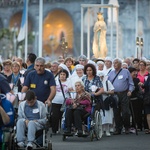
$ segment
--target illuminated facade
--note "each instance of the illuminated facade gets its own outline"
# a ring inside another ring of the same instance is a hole
[[[49,56],[53,53],[58,56],[63,54],[62,53],[60,45],[62,37],[65,37],[65,39],[68,43],[68,55],[78,56],[80,54],[81,44],[81,4],[100,4],[100,0],[47,0],[43,0],[44,3],[43,8],[43,56],[48,54]],[[119,8],[119,56],[122,57],[134,56],[135,54],[136,43],[135,26],[135,0],[118,0]],[[0,28],[6,28],[13,32],[13,36],[17,36],[20,26],[21,19],[23,6],[23,0],[0,0]],[[149,44],[150,46],[150,38],[149,13],[150,1],[146,0],[144,1],[138,1],[139,4],[138,9],[139,14],[138,15],[138,31],[140,35],[144,40],[143,55],[150,57]],[[39,0],[29,0],[29,24],[29,32],[31,36],[29,43],[28,51],[38,53],[38,44],[39,12]],[[10,40],[10,39],[5,38],[0,40],[0,54],[8,57],[7,53],[13,56],[14,48],[18,51],[19,48],[24,49],[18,45],[14,38]],[[108,22],[108,13],[106,9],[104,9],[104,17],[108,28],[107,30],[107,34],[108,56],[110,47],[109,49],[110,30]],[[86,21],[86,11],[85,9],[84,14],[84,43],[88,42],[87,41]],[[96,18],[91,12],[92,16],[90,30],[90,36],[92,40],[93,34],[93,26]],[[84,54],[87,55],[87,48],[85,43],[84,50]],[[105,4],[108,4],[109,0],[104,0]],[[116,47],[113,47],[114,55],[115,57],[115,51]],[[114,28],[114,36],[116,34]],[[90,41],[91,46],[93,41]],[[92,55],[92,49],[91,51],[91,57]]]

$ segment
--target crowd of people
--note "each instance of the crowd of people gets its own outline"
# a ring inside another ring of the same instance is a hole
[[[27,148],[32,149],[32,143],[35,139],[34,133],[39,129],[43,127],[46,122],[45,119],[46,115],[44,107],[46,103],[51,109],[51,125],[53,134],[57,134],[59,130],[62,113],[61,108],[64,103],[69,106],[66,112],[66,120],[67,128],[65,132],[70,133],[71,131],[71,124],[74,123],[79,135],[83,135],[82,126],[82,116],[91,111],[91,99],[93,98],[97,99],[97,104],[96,109],[101,112],[103,129],[106,136],[116,135],[121,134],[124,130],[125,134],[134,133],[136,128],[140,131],[144,130],[146,134],[150,134],[150,104],[145,104],[143,100],[144,95],[150,92],[150,64],[148,60],[135,58],[127,58],[123,60],[119,58],[112,59],[111,57],[107,57],[104,59],[96,59],[90,60],[84,55],[80,55],[76,61],[73,57],[62,58],[55,61],[46,63],[45,59],[42,57],[37,57],[31,52],[24,63],[23,59],[18,57],[13,58],[13,60],[7,59],[2,61],[0,73],[0,93],[4,94],[11,93],[16,95],[15,100],[11,104],[19,113],[17,124],[17,139],[19,147],[24,147],[24,134],[27,127],[28,129],[28,141]],[[2,120],[0,126],[0,137],[2,134],[2,128],[10,124],[12,125],[14,120],[12,116],[9,115],[3,106],[3,96],[2,94],[0,102],[0,119]],[[117,101],[113,106],[108,102],[109,96],[116,96]],[[17,96],[18,92],[26,93],[26,96],[24,100],[19,100]],[[71,96],[71,92],[76,92],[77,94],[73,99]],[[83,105],[85,105],[84,109],[76,109]],[[14,111],[11,106],[10,109]],[[37,130],[33,130],[34,127]]]

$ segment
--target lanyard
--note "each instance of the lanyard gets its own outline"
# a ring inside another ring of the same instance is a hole
[[[13,73],[12,76],[12,80],[14,85],[16,85],[20,76],[19,72],[17,76],[16,77]]]

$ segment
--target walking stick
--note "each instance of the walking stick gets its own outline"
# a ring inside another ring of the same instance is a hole
[[[135,125],[136,135],[138,135],[137,124],[135,118],[135,116],[132,103],[130,98],[129,102],[130,100],[131,113],[132,113],[133,121]]]

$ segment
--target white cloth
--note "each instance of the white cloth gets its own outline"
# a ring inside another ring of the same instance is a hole
[[[75,75],[71,77],[70,78],[71,86],[75,92],[75,83],[78,81],[82,81],[82,79],[84,75],[81,77],[77,76],[79,75]]]
[[[70,72],[68,68],[65,64],[62,63],[58,66],[68,71],[69,77],[71,76]]]
[[[104,67],[104,71],[103,69],[105,75],[107,76],[109,72],[110,73],[109,71],[112,71],[114,69],[112,67],[107,69],[108,68]]]
[[[102,109],[100,113],[102,118],[102,124],[113,124],[113,108],[112,110],[111,106],[109,110],[105,110],[105,117],[103,114]],[[107,80],[108,82],[108,91],[110,91],[114,90],[114,88],[112,84],[109,80]],[[104,91],[107,91],[106,82],[105,78],[102,82],[103,84]],[[103,99],[104,101],[107,97],[107,95],[105,94],[103,94]]]

